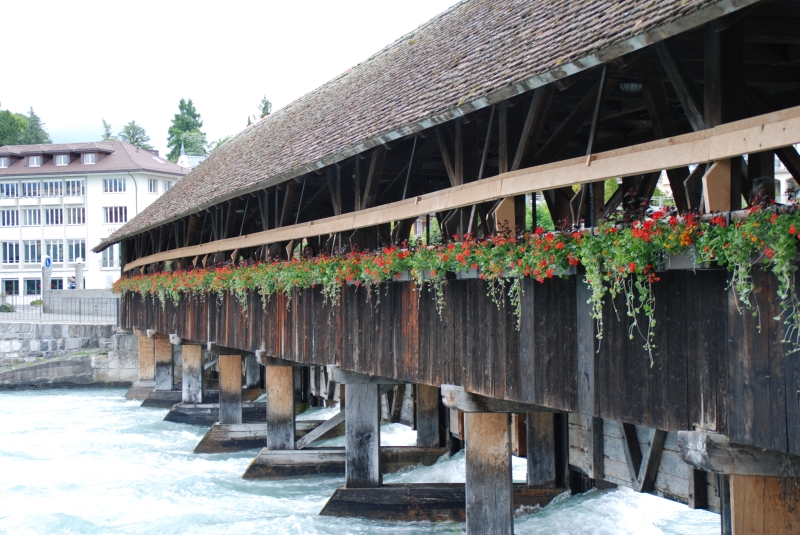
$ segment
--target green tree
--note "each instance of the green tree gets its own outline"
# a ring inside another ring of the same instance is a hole
[[[206,154],[206,136],[203,132],[195,131],[184,132],[181,137],[181,141],[184,147],[186,155],[190,155],[201,156]]]
[[[209,142],[206,148],[206,152],[211,152],[215,150],[229,140],[232,136],[229,135],[219,139]]]
[[[179,103],[179,113],[175,114],[168,132],[168,139],[167,146],[170,150],[167,158],[171,161],[176,162],[180,154],[180,149],[182,141],[186,146],[186,140],[184,140],[184,134],[190,132],[200,134],[203,140],[202,145],[205,145],[205,135],[201,130],[203,123],[200,115],[197,111],[191,99],[181,99]],[[195,138],[191,138],[190,141],[195,143]],[[204,154],[203,150],[200,154]]]
[[[272,105],[271,101],[267,99],[265,95],[262,98],[259,106],[261,114],[260,115],[260,119],[270,115],[272,109]]]
[[[44,128],[44,124],[31,107],[27,117],[27,124],[20,137],[20,144],[28,144],[53,143],[49,135]]]
[[[20,144],[21,137],[28,124],[26,116],[6,110],[0,110],[0,146]]]
[[[118,136],[114,136],[111,132],[111,125],[102,118],[103,134],[102,141],[116,141]]]
[[[131,122],[125,125],[118,135],[119,140],[123,141],[130,144],[146,150],[152,150],[152,146],[147,143],[151,141],[144,128],[137,124],[132,120]]]

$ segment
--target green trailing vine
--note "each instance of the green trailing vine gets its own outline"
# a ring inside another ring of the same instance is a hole
[[[699,262],[715,263],[732,273],[730,286],[736,294],[738,305],[758,316],[759,308],[753,294],[752,265],[760,262],[777,277],[777,296],[782,312],[776,319],[786,324],[784,340],[794,352],[800,349],[800,310],[795,281],[797,248],[800,237],[800,215],[793,209],[781,214],[775,208],[753,208],[741,220],[732,222],[718,215],[705,222],[690,214],[680,219],[661,210],[634,222],[608,220],[592,230],[547,232],[540,228],[521,236],[500,235],[481,240],[467,239],[432,245],[388,247],[381,250],[271,262],[243,262],[224,266],[123,277],[114,284],[115,292],[156,296],[165,305],[168,299],[177,303],[183,295],[231,294],[245,307],[249,293],[258,291],[264,304],[275,293],[290,295],[293,289],[320,288],[326,304],[337,305],[344,285],[365,286],[369,294],[385,282],[410,279],[431,291],[440,315],[446,303],[444,290],[448,274],[464,274],[472,270],[488,283],[488,294],[499,307],[509,301],[520,324],[524,277],[540,281],[568,274],[581,265],[589,292],[590,314],[597,324],[597,338],[603,337],[603,316],[606,298],[623,296],[630,337],[640,336],[652,363],[656,328],[654,286],[659,280],[658,272],[672,255],[689,254]]]

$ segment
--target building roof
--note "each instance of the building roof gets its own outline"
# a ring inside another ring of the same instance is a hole
[[[145,171],[184,176],[189,171],[150,152],[121,141],[104,142],[26,145],[0,146],[0,156],[11,156],[11,165],[7,168],[0,168],[0,178],[45,175],[55,175]],[[80,158],[74,158],[69,165],[56,166],[53,156],[57,154],[79,154],[88,152],[96,152],[99,156],[96,164],[83,164]],[[27,155],[43,155],[43,165],[36,167],[28,167]]]
[[[752,3],[757,0],[596,0],[590,3],[567,0],[464,0],[348,71],[242,131],[217,149],[182,181],[97,247],[97,251],[126,237],[195,212],[241,194],[277,184],[344,159],[379,144],[405,136],[602,63],[707,22]]]

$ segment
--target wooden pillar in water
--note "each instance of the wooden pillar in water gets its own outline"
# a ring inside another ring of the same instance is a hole
[[[439,388],[430,385],[418,384],[416,391],[417,398],[416,408],[417,412],[416,416],[417,428],[417,447],[440,447],[439,418],[439,401],[440,397]]]
[[[204,366],[203,368],[202,346],[198,345],[182,345],[183,362],[182,397],[182,403],[203,403],[204,391],[203,378]]]
[[[295,415],[294,392],[294,368],[290,366],[266,366],[266,375],[267,419],[267,450],[293,450],[295,446]]]
[[[761,534],[784,535],[800,535],[800,479],[759,476],[730,475],[729,479],[730,483],[731,531],[732,535],[754,535]]]
[[[158,337],[154,339],[155,365],[155,374],[156,390],[161,391],[170,391],[173,387],[173,345],[168,338]]]
[[[155,381],[155,340],[151,339],[144,335],[138,335],[138,352],[139,374],[139,381]]]
[[[526,413],[527,435],[527,484],[529,488],[556,488],[555,430],[554,413],[542,412]]]
[[[470,535],[499,534],[513,534],[513,491],[511,475],[511,457],[509,415],[504,413],[465,413],[466,450],[466,510],[467,530]]]
[[[260,364],[259,364],[255,354],[247,354],[244,359],[244,384],[245,388],[258,388],[260,381]]]
[[[379,384],[347,384],[345,393],[347,410],[346,427],[346,488],[365,488],[380,487],[381,481],[379,460],[380,446],[380,413]]]
[[[219,361],[220,386],[219,399],[219,424],[242,424],[242,355],[219,355]]]

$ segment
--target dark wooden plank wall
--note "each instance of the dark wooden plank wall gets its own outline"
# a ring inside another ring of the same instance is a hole
[[[431,385],[456,384],[476,393],[670,431],[700,428],[728,434],[734,442],[800,454],[800,356],[786,354],[787,346],[780,343],[784,327],[771,319],[781,311],[775,296],[777,282],[771,274],[755,271],[756,297],[761,308],[761,333],[756,328],[757,319],[736,309],[725,270],[660,272],[661,281],[654,285],[658,322],[652,368],[638,332],[630,340],[623,299],[615,302],[621,321],[610,302],[604,310],[605,331],[603,341],[594,340],[595,324],[588,315],[585,291],[576,276],[539,283],[525,279],[520,331],[510,303],[499,309],[487,295],[487,283],[477,279],[448,281],[443,291],[446,305],[440,317],[431,294],[411,283],[386,283],[368,297],[366,288],[344,287],[338,306],[326,305],[319,289],[295,291],[291,297],[277,295],[264,302],[256,293],[249,296],[246,308],[233,297],[192,297],[177,306],[150,298],[127,296],[121,303],[122,326],[176,333],[187,340],[210,341],[248,351],[265,350],[272,356],[314,365],[337,364],[346,369]]]

